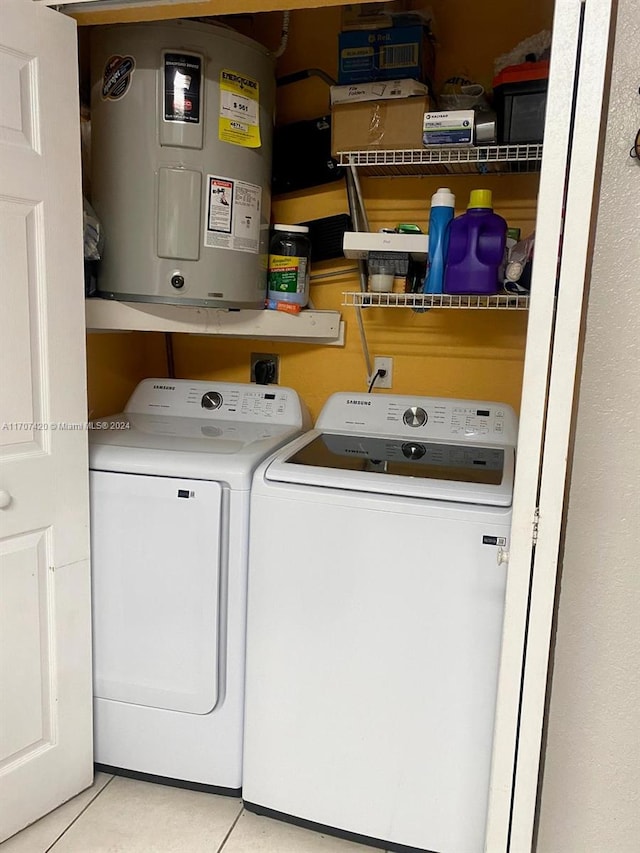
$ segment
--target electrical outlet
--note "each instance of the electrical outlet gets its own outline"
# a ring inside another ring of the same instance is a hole
[[[279,356],[273,353],[251,353],[250,358],[250,381],[255,383],[264,384],[278,384],[279,378]]]
[[[375,381],[372,390],[379,389],[390,389],[392,385],[393,359],[390,357],[374,357],[373,373],[369,380],[370,384],[378,370],[385,370],[386,372],[384,377],[378,377]]]

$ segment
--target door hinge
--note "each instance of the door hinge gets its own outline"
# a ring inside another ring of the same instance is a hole
[[[539,507],[536,507],[534,513],[532,528],[532,544],[534,545],[537,543],[540,517]]]

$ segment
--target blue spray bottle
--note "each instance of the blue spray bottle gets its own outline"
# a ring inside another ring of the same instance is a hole
[[[424,285],[424,293],[439,294],[443,292],[444,272],[447,256],[449,237],[449,224],[454,217],[455,195],[447,188],[439,188],[436,193],[432,196],[429,220],[429,246],[428,250],[429,264],[428,270]]]

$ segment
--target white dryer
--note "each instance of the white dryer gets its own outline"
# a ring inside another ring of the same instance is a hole
[[[252,473],[262,460],[310,424],[296,392],[283,387],[168,379],[147,379],[136,388],[123,413],[94,423],[90,435],[90,479],[93,601],[95,761],[103,767],[148,778],[239,795],[241,786],[249,500]]]
[[[389,849],[437,851],[441,853],[483,853],[506,577],[503,559],[509,540],[517,422],[510,406],[476,401],[342,393],[328,399],[314,430],[288,444],[256,470],[251,501],[246,709],[243,798],[248,809]]]

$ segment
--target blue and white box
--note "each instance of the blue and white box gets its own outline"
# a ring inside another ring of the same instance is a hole
[[[434,58],[433,47],[428,29],[421,25],[368,30],[348,30],[339,34],[339,52],[338,83],[342,85],[380,80],[391,80],[405,78],[426,81],[432,79]]]
[[[475,114],[473,110],[459,110],[446,112],[426,112],[424,116],[423,129],[423,145],[426,147],[459,145],[468,146],[473,144],[474,136],[474,122]]]

